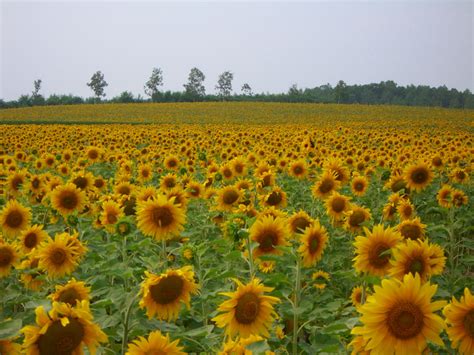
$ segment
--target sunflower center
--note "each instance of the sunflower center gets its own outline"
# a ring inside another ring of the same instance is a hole
[[[299,166],[295,166],[293,169],[293,171],[295,175],[299,175],[303,173],[303,169],[302,167],[298,165]]]
[[[309,250],[311,254],[315,254],[318,249],[319,243],[319,235],[315,234],[316,235],[312,235],[309,242]]]
[[[424,264],[422,260],[418,258],[413,260],[412,260],[408,266],[408,270],[406,271],[413,273],[411,274],[415,275],[415,273],[419,273],[421,275],[424,270]]]
[[[83,325],[77,320],[73,318],[68,318],[69,322],[64,328],[59,320],[54,322],[48,327],[47,331],[38,338],[37,344],[40,355],[48,355],[53,354],[64,355],[73,353],[81,343],[84,338],[85,333]]]
[[[92,160],[94,160],[98,158],[98,152],[95,150],[91,150],[90,152],[89,150],[88,157]]]
[[[235,317],[238,322],[242,324],[250,324],[255,321],[259,313],[260,308],[260,304],[258,296],[252,293],[246,293],[239,298],[237,305],[235,309]]]
[[[75,288],[69,288],[60,293],[60,294],[57,301],[66,303],[72,306],[76,306],[76,301],[81,299],[79,294]]]
[[[113,224],[117,222],[118,219],[116,215],[112,213],[108,213],[110,214],[107,214],[107,220],[109,224]]]
[[[292,223],[292,229],[296,232],[301,232],[305,230],[309,225],[310,227],[310,221],[303,217],[297,217],[299,218],[294,219]]]
[[[162,350],[150,350],[143,354],[146,355],[167,355],[168,353]]]
[[[23,216],[21,212],[16,210],[13,210],[7,215],[6,220],[6,225],[11,228],[18,228],[23,222]]]
[[[474,338],[474,310],[472,310],[468,312],[464,318],[463,323],[465,330],[470,336],[472,338]]]
[[[87,186],[88,182],[86,178],[84,177],[76,177],[73,181],[73,182],[77,187],[81,189],[85,189]]]
[[[280,193],[276,191],[273,191],[268,197],[267,202],[269,205],[274,206],[278,205],[282,200],[282,197]]]
[[[383,268],[389,261],[389,255],[384,253],[390,249],[386,244],[381,243],[381,244],[374,245],[369,251],[368,255],[370,264],[375,267],[378,268]]]
[[[399,339],[409,339],[418,335],[422,330],[424,324],[423,321],[423,314],[419,307],[411,303],[400,303],[396,305],[389,311],[387,319],[388,327],[392,335]]]
[[[345,202],[346,201],[342,198],[335,198],[331,203],[332,210],[337,213],[339,213],[343,211],[346,205]]]
[[[166,187],[171,188],[175,187],[176,183],[174,179],[166,179],[165,182]]]
[[[428,172],[423,168],[417,168],[412,172],[410,176],[412,181],[413,181],[418,184],[421,184],[427,181],[428,177]]]
[[[240,164],[236,164],[234,167],[235,171],[240,174],[241,173],[243,172],[244,166]]]
[[[233,190],[228,190],[230,191],[225,191],[223,195],[223,201],[226,205],[230,205],[234,203],[239,197],[238,193],[237,192]]]
[[[172,159],[167,162],[167,166],[173,168],[171,167],[176,167],[177,165],[177,161],[173,159]]]
[[[129,187],[127,186],[120,186],[118,190],[119,194],[124,195],[129,195],[131,191]]]
[[[5,247],[0,247],[0,267],[4,267],[9,265],[11,262],[13,258],[13,255],[10,249]]]
[[[64,250],[57,248],[51,254],[50,259],[53,264],[58,265],[58,266],[63,264],[66,261],[67,257],[66,253]]]
[[[334,187],[334,183],[332,180],[328,179],[321,181],[321,183],[319,189],[321,193],[325,193],[324,194],[329,192],[332,191],[333,187]]]
[[[363,212],[358,210],[356,210],[350,215],[349,220],[349,224],[354,227],[358,227],[359,225],[365,221],[365,216]]]
[[[156,302],[163,305],[168,304],[174,301],[179,298],[182,293],[184,287],[184,283],[183,279],[179,276],[175,275],[170,275],[160,280],[158,284],[150,286],[150,292],[153,299]]]
[[[12,183],[11,184],[13,189],[17,191],[18,191],[23,183],[23,179],[21,177],[17,177],[12,179]]]
[[[277,244],[278,237],[273,231],[269,231],[261,236],[259,239],[259,249],[263,251],[264,252],[269,252],[273,250],[275,245]]]
[[[67,209],[71,209],[69,210],[76,208],[76,207],[78,203],[78,199],[75,193],[73,192],[64,192],[61,197],[61,206]]]
[[[420,238],[421,236],[421,230],[418,226],[410,224],[409,224],[402,226],[402,227],[400,231],[403,237],[407,239],[415,240]]]
[[[158,226],[162,228],[169,226],[173,221],[174,220],[173,215],[169,208],[165,207],[158,206],[153,209],[151,213],[151,218],[154,223]]]
[[[465,176],[466,178],[466,173],[465,175],[464,171],[459,171],[458,173],[457,171],[456,177],[460,180],[464,180]]]
[[[100,179],[96,179],[94,183],[94,185],[95,187],[100,189],[101,188],[104,186],[104,180]]]
[[[24,241],[24,245],[29,249],[30,249],[34,248],[37,244],[37,235],[33,232],[26,234]]]
[[[32,181],[32,184],[33,188],[37,189],[40,185],[40,181],[36,178]]]

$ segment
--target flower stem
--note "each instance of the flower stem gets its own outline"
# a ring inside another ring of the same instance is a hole
[[[250,236],[250,235],[251,234],[247,233],[246,243],[249,256],[248,255],[249,261],[249,265],[250,281],[252,281],[254,276],[254,268],[252,250]]]
[[[133,307],[136,297],[137,296],[133,296],[131,299],[125,314],[124,327],[123,337],[122,342],[121,351],[121,355],[125,355],[126,346],[128,343],[129,324],[131,312],[132,307]]]
[[[301,263],[299,256],[297,256],[296,267],[295,287],[294,291],[293,314],[293,334],[292,351],[293,355],[297,355],[298,335],[299,331],[298,326],[298,308],[300,295],[301,285],[301,267],[300,263]]]

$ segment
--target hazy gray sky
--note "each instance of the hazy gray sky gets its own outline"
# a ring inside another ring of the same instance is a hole
[[[39,78],[43,80],[43,95],[54,93],[71,93],[82,96],[93,96],[86,84],[95,70],[102,70],[109,85],[105,90],[109,98],[125,90],[143,94],[143,86],[155,66],[163,68],[165,89],[181,91],[192,66],[197,66],[205,73],[207,91],[212,93],[219,73],[230,69],[234,74],[234,90],[239,91],[242,84],[247,81],[255,91],[283,92],[294,82],[300,87],[313,87],[328,83],[334,84],[341,78],[349,84],[377,82],[391,79],[402,85],[413,84],[443,85],[463,90],[468,88],[473,92],[473,5],[471,1],[423,1],[267,2],[135,2],[88,1],[84,2],[17,2],[1,0],[1,80],[0,97],[9,100],[32,91],[33,81]]]

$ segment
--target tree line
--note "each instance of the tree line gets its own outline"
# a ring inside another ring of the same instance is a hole
[[[9,108],[48,105],[60,105],[106,103],[174,102],[244,101],[293,102],[304,103],[385,104],[415,106],[429,106],[451,108],[474,108],[474,96],[468,89],[461,91],[454,89],[449,89],[445,86],[433,87],[422,85],[399,86],[393,80],[361,85],[347,85],[342,79],[334,86],[327,84],[311,88],[300,88],[295,84],[290,87],[286,93],[254,93],[248,82],[242,85],[239,92],[234,92],[232,84],[234,77],[232,72],[226,71],[219,75],[215,88],[216,94],[206,94],[204,83],[206,78],[203,72],[197,68],[192,68],[188,76],[188,81],[183,85],[184,91],[163,91],[163,72],[161,68],[153,68],[151,75],[144,85],[144,92],[146,97],[139,95],[135,96],[132,92],[126,91],[107,100],[105,90],[108,85],[102,72],[98,71],[93,74],[90,80],[86,85],[90,88],[94,95],[88,99],[73,95],[59,95],[53,94],[46,98],[40,94],[42,79],[35,80],[33,84],[34,89],[31,94],[21,95],[18,100],[6,101],[0,99],[0,108]]]

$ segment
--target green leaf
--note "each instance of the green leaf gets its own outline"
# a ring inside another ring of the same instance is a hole
[[[5,320],[0,322],[0,340],[6,340],[11,338],[17,336],[22,326],[22,320],[20,319],[14,319],[10,320]]]

